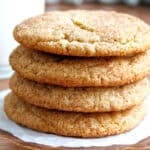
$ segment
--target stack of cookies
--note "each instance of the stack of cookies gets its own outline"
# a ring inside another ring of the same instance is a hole
[[[10,86],[12,93],[8,94],[5,99],[4,109],[8,117],[17,123],[32,129],[44,132],[53,133],[58,135],[82,137],[100,137],[122,133],[133,128],[142,121],[146,113],[145,104],[145,100],[149,92],[149,83],[146,77],[150,72],[150,41],[150,27],[138,18],[128,15],[114,12],[98,11],[66,11],[62,12],[58,11],[56,12],[51,12],[28,19],[15,27],[14,32],[14,37],[21,45],[16,48],[10,56],[10,63],[15,72],[10,81]]]

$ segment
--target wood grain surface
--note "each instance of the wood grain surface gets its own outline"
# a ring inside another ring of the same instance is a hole
[[[139,17],[145,21],[146,22],[150,24],[150,7],[148,6],[139,6],[135,8],[121,5],[102,5],[95,3],[96,4],[92,4],[86,3],[88,4],[83,4],[79,6],[70,5],[60,4],[47,4],[46,7],[46,11],[60,10],[77,9],[81,9],[96,10],[100,9],[109,10],[116,10],[116,11],[128,13]],[[76,149],[74,148],[68,148],[62,147],[54,148],[36,144],[31,143],[27,143],[22,141],[8,133],[1,130],[0,131],[0,150],[71,150]],[[150,150],[150,137],[148,138],[143,140],[136,144],[132,145],[117,145],[106,147],[99,147],[81,148],[76,148],[78,150],[86,150],[84,149],[93,150]],[[8,79],[4,79],[6,80],[0,80],[0,90],[2,90],[8,88]]]

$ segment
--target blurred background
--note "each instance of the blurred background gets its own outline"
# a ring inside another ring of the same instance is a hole
[[[121,3],[126,4],[131,6],[135,6],[139,4],[150,4],[150,0],[46,0],[47,3],[58,3],[59,2],[70,3],[78,5],[83,4],[81,3],[92,2],[90,3],[96,2],[106,4],[114,4]]]
[[[12,71],[9,65],[8,59],[11,52],[18,44],[13,38],[12,34],[14,26],[19,23],[23,20],[30,17],[35,15],[40,14],[46,11],[62,10],[77,9],[99,10],[115,10],[115,11],[127,13],[138,17],[142,19],[149,24],[150,24],[150,0],[1,0],[0,3],[0,80],[9,78],[12,73]]]

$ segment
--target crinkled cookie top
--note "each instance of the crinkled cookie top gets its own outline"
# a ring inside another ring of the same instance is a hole
[[[14,35],[15,39],[23,45],[30,48],[42,51],[63,55],[80,56],[84,56],[88,57],[93,56],[120,56],[131,55],[148,50],[150,47],[150,26],[145,23],[141,20],[135,17],[126,14],[109,11],[97,11],[75,10],[73,11],[58,11],[50,12],[28,19],[24,21],[20,24],[15,27],[14,31]]]

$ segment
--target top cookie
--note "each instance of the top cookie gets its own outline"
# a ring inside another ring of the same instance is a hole
[[[98,56],[120,56],[131,55],[148,50],[150,47],[150,26],[145,23],[139,19],[135,17],[125,14],[115,12],[103,11],[83,11],[58,11],[46,13],[29,19],[16,26],[14,30],[14,35],[15,39],[23,45],[30,48],[43,51],[62,55],[81,56],[91,57]]]

